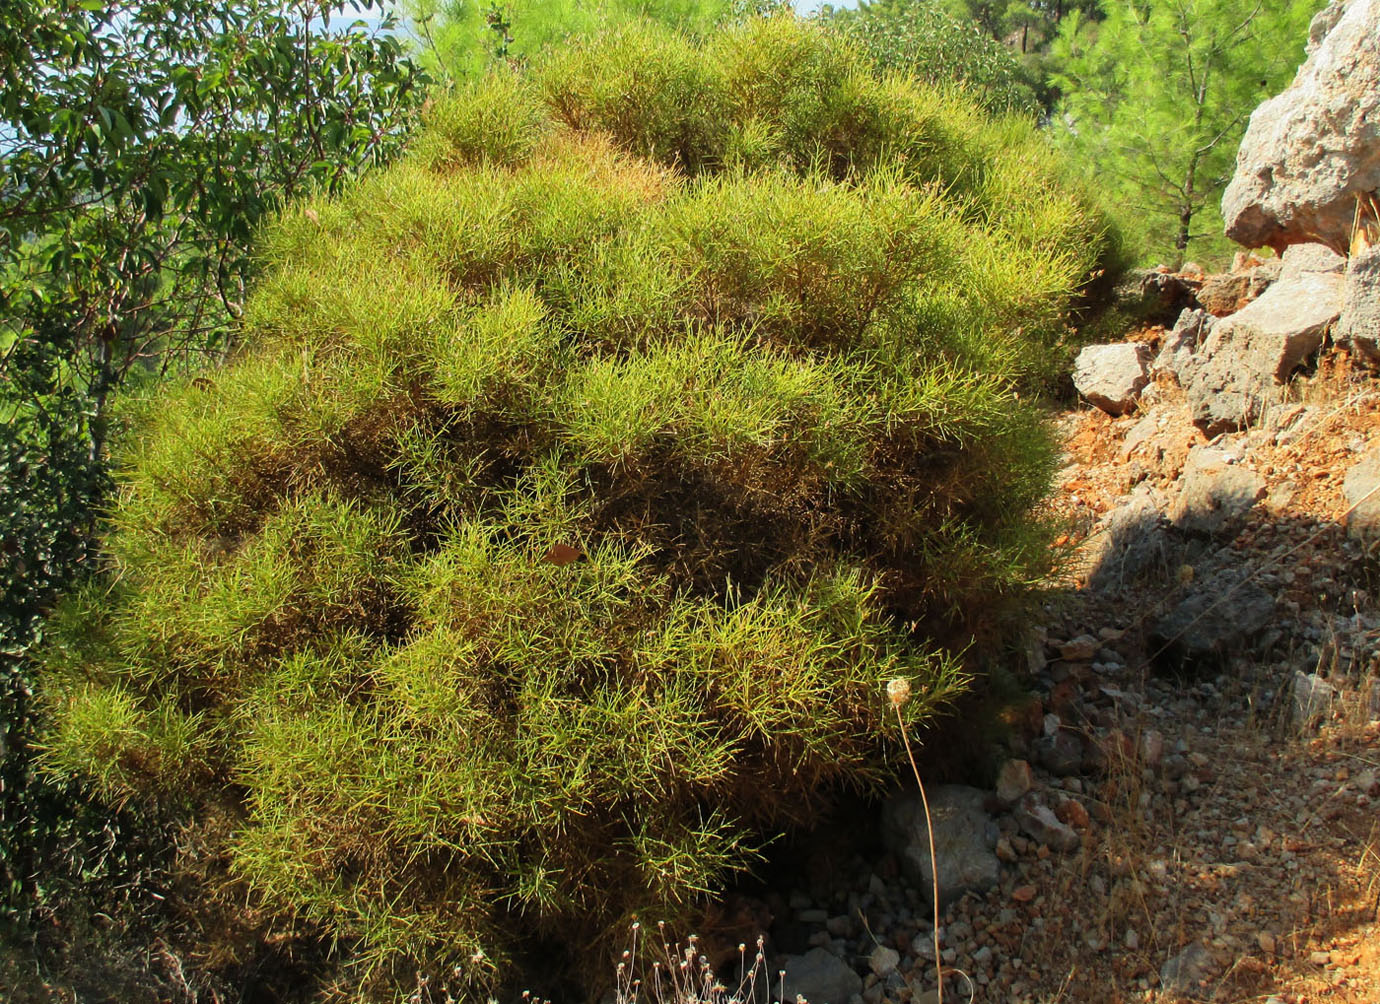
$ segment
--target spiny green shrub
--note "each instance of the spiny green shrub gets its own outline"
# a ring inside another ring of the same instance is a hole
[[[1100,255],[1099,223],[1060,182],[1036,133],[903,78],[876,79],[847,44],[811,25],[775,17],[699,43],[641,24],[572,48],[525,77],[489,77],[439,106],[410,159],[339,197],[295,206],[261,239],[267,274],[247,311],[244,348],[226,368],[149,403],[124,454],[105,581],[68,600],[47,653],[48,767],[84,778],[108,799],[155,799],[172,809],[233,805],[239,822],[220,844],[232,879],[258,910],[314,926],[339,945],[349,994],[379,998],[417,969],[452,968],[481,988],[533,937],[582,946],[622,929],[631,912],[683,906],[751,863],[764,833],[812,817],[838,787],[883,784],[899,749],[885,681],[912,681],[907,726],[923,724],[964,684],[963,651],[992,608],[1038,570],[1044,538],[1030,511],[1048,487],[1052,444],[1022,385],[1046,363],[1068,300]]]

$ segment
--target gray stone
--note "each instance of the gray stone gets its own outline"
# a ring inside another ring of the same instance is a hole
[[[1263,476],[1228,462],[1230,456],[1223,451],[1200,447],[1190,453],[1180,478],[1180,492],[1169,512],[1170,519],[1179,527],[1192,533],[1215,535],[1234,530],[1254,505],[1267,494],[1267,485]]]
[[[1355,359],[1371,367],[1380,368],[1380,244],[1351,256],[1345,276],[1341,312],[1333,332],[1334,342],[1347,348]]]
[[[1341,308],[1343,277],[1335,273],[1307,273],[1272,285],[1266,293],[1235,314],[1215,324],[1207,338],[1178,373],[1186,389],[1195,422],[1209,436],[1241,428],[1259,418],[1266,404],[1276,398],[1279,386],[1319,348],[1330,325],[1337,319]]]
[[[1339,274],[1345,271],[1347,264],[1347,258],[1325,245],[1317,243],[1303,243],[1292,245],[1285,249],[1281,257],[1280,282],[1298,278],[1307,273],[1322,274]]]
[[[1171,375],[1178,379],[1181,369],[1188,363],[1197,347],[1210,333],[1216,317],[1204,310],[1186,310],[1181,313],[1174,326],[1166,335],[1160,351],[1153,363],[1150,371],[1152,376]]]
[[[1120,448],[1120,455],[1123,460],[1127,460],[1137,452],[1141,446],[1152,441],[1159,433],[1160,416],[1153,411],[1144,415],[1131,426],[1124,435]]]
[[[1380,0],[1336,0],[1315,19],[1309,35],[1308,58],[1287,90],[1256,108],[1239,149],[1235,173],[1221,203],[1228,237],[1248,247],[1271,246],[1278,250],[1295,243],[1322,242],[1340,252],[1348,250],[1358,197],[1380,189]]]
[[[1089,661],[1093,659],[1100,646],[1099,640],[1091,635],[1083,634],[1060,644],[1059,649],[1061,657],[1067,661]]]
[[[1207,582],[1180,602],[1171,612],[1155,622],[1150,635],[1152,650],[1160,653],[1161,660],[1173,665],[1205,660],[1222,660],[1235,653],[1249,649],[1260,637],[1274,618],[1276,599],[1267,591],[1247,581],[1217,580]]]
[[[1251,299],[1255,298],[1262,294],[1268,287],[1281,278],[1283,267],[1283,263],[1280,258],[1276,257],[1265,261],[1249,270],[1248,274],[1251,280]]]
[[[1202,945],[1194,943],[1163,964],[1159,973],[1162,989],[1171,994],[1197,997],[1202,982],[1210,978],[1215,964],[1211,954]]]
[[[1148,366],[1151,360],[1151,352],[1147,346],[1134,343],[1087,346],[1081,351],[1076,359],[1073,379],[1076,388],[1091,404],[1113,415],[1123,415],[1134,409],[1137,396],[1149,381]]]
[[[1083,758],[1082,744],[1076,735],[1066,731],[1059,731],[1055,735],[1038,738],[1032,746],[1034,756],[1042,766],[1056,776],[1065,777],[1076,775],[1080,772]]]
[[[1343,489],[1349,508],[1346,520],[1347,532],[1356,539],[1367,540],[1380,538],[1380,443],[1374,443],[1362,456],[1359,461],[1350,468],[1344,480]]]
[[[933,820],[940,904],[945,905],[970,891],[982,892],[998,883],[1000,865],[994,851],[999,835],[998,827],[985,810],[986,792],[957,784],[936,788],[929,796],[930,814]],[[914,791],[893,796],[882,808],[882,830],[885,843],[927,897],[931,897],[933,876],[927,827],[920,792]]]
[[[1293,682],[1292,692],[1295,722],[1300,725],[1314,724],[1327,715],[1338,695],[1335,687],[1316,674],[1307,674],[1296,671]]]
[[[1099,533],[1091,540],[1096,550],[1090,554],[1092,566],[1089,576],[1089,587],[1096,592],[1118,592],[1141,577],[1153,573],[1165,574],[1177,557],[1178,547],[1167,531],[1159,494],[1148,484],[1143,483],[1136,488],[1126,502],[1117,507],[1102,520]]]
[[[1022,831],[1037,842],[1054,850],[1065,852],[1077,849],[1081,843],[1081,839],[1073,828],[1058,819],[1053,811],[1036,800],[1033,796],[1029,796],[1013,810],[1015,818]]]
[[[996,780],[996,794],[999,800],[1008,805],[1013,804],[1021,799],[1034,786],[1034,777],[1029,763],[1021,759],[1009,759],[1002,765]]]
[[[794,1000],[797,994],[804,996],[812,1004],[846,1004],[852,996],[862,993],[863,979],[841,959],[821,947],[816,947],[802,955],[792,955],[784,957],[781,968],[786,971],[786,1000]]]
[[[901,958],[900,953],[894,949],[884,945],[879,945],[874,948],[869,957],[869,968],[880,977],[886,977],[897,969]]]

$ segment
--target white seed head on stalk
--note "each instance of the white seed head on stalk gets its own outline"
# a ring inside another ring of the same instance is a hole
[[[891,702],[895,707],[899,708],[907,702],[911,695],[911,685],[909,681],[903,678],[896,678],[889,681],[887,685],[887,693]]]

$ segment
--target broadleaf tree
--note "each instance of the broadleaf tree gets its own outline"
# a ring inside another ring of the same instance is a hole
[[[1064,142],[1113,204],[1123,207],[1127,234],[1140,242],[1144,257],[1179,264],[1188,256],[1211,258],[1227,253],[1219,206],[1248,118],[1258,104],[1284,87],[1302,61],[1309,22],[1321,0],[1155,0],[1106,0],[1103,20],[1097,23],[1076,15],[1064,19],[1052,53],[1054,83],[1064,93],[1057,124]]]
[[[334,0],[123,0],[3,0],[0,39],[0,555],[0,739],[6,753],[0,781],[0,904],[18,920],[42,897],[43,833],[72,830],[69,799],[32,783],[26,745],[31,672],[25,657],[58,593],[95,560],[89,542],[104,500],[106,447],[113,396],[131,380],[146,381],[226,350],[254,267],[249,240],[259,221],[298,193],[339,190],[347,179],[397,153],[423,100],[425,79],[396,35],[355,18],[372,0],[343,7]]]
[[[840,8],[827,11],[827,22],[858,42],[882,71],[906,73],[933,84],[957,84],[973,95],[988,110],[1032,113],[1038,108],[1033,77],[1011,51],[984,30],[982,24],[962,14],[952,13],[934,0],[876,0],[862,3],[855,9]]]

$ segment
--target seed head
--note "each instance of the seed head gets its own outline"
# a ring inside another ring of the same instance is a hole
[[[911,686],[909,681],[903,678],[896,678],[889,681],[887,685],[887,693],[891,702],[895,707],[899,708],[907,702],[911,695]]]

